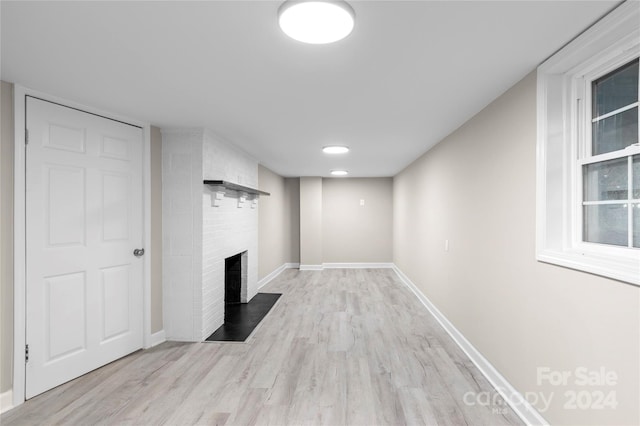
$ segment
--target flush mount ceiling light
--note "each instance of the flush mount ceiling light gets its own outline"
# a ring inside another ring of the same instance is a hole
[[[344,176],[348,175],[348,171],[344,170],[332,170],[331,173],[331,175],[336,176]]]
[[[345,146],[327,146],[323,147],[323,152],[327,154],[343,154],[349,152],[349,148]]]
[[[284,33],[295,40],[312,44],[325,44],[334,42],[342,39],[349,35],[353,29],[354,25],[355,14],[351,6],[344,1],[336,0],[287,0],[280,7],[278,12],[279,18],[279,24]]]

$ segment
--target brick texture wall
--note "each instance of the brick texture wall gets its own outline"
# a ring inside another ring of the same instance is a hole
[[[163,258],[165,331],[169,340],[200,341],[206,338],[222,324],[224,319],[224,259],[239,253],[247,252],[243,259],[246,282],[242,295],[242,301],[249,301],[257,293],[258,261],[258,203],[246,194],[207,186],[202,183],[204,179],[225,180],[257,188],[258,178],[258,163],[247,154],[207,130],[163,131],[163,240],[165,251]]]
[[[242,287],[241,301],[245,302],[251,299],[257,292],[258,264],[257,260],[258,248],[258,207],[251,196],[235,191],[226,190],[223,197],[214,205],[217,188],[205,187],[202,200],[203,218],[203,257],[202,294],[202,314],[203,318],[202,337],[206,338],[222,324],[224,319],[224,276],[225,258],[247,251],[243,259],[243,272],[246,271],[246,286]],[[204,154],[203,159],[205,179],[224,180],[256,188],[258,183],[258,166],[256,161],[235,147],[222,141],[214,135],[205,130],[204,137]],[[245,201],[241,202],[243,196]]]

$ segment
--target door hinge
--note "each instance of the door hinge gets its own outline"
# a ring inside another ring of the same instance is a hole
[[[28,362],[29,360],[29,345],[27,345],[29,344],[25,345],[25,362]]]
[[[29,130],[27,129],[25,129],[25,144],[28,145],[29,141]]]

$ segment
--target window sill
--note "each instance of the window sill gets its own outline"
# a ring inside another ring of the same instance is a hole
[[[634,258],[618,259],[614,260],[610,258],[595,254],[579,251],[543,250],[537,254],[537,260],[541,262],[557,265],[613,279],[638,286],[640,286],[640,255]]]

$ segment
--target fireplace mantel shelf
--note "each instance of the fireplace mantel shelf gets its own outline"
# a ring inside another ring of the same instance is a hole
[[[213,186],[223,187],[232,190],[239,191],[254,195],[270,196],[270,193],[249,187],[234,183],[222,180],[203,180],[204,184],[208,185]]]

